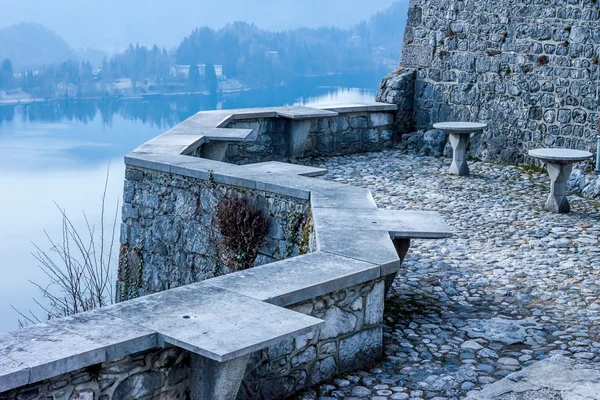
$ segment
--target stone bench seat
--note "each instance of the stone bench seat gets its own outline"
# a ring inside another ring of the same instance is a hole
[[[106,312],[131,322],[136,325],[156,331],[164,342],[220,362],[228,361],[267,347],[288,337],[301,335],[316,329],[323,321],[255,300],[243,295],[236,291],[218,288],[205,282],[186,286],[152,295],[145,296],[110,307]]]
[[[199,112],[161,135],[147,142],[136,149],[133,153],[178,154],[193,154],[200,146],[205,145],[203,157],[218,160],[223,160],[228,142],[254,141],[257,133],[250,129],[231,129],[226,127],[232,122],[262,118],[283,118],[291,121],[290,144],[290,156],[294,159],[303,155],[310,127],[311,121],[317,118],[328,118],[335,117],[343,113],[360,112],[387,112],[396,110],[396,105],[380,103],[357,104],[341,105],[322,108],[317,108],[302,106],[293,106],[207,111]]]
[[[323,321],[207,284],[201,283],[146,296],[112,306],[12,332],[0,334],[0,392],[117,358],[170,344],[187,350],[194,354],[222,363],[239,358],[247,359],[248,355],[286,339],[308,333],[317,329]]]

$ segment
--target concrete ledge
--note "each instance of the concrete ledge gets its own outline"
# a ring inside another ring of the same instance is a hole
[[[367,112],[388,112],[397,110],[397,105],[393,104],[383,103],[358,103],[354,104],[344,104],[328,106],[324,107],[323,109],[336,112],[340,114],[346,113]]]
[[[318,250],[323,252],[336,254],[345,257],[374,264],[379,265],[380,269],[380,275],[385,276],[397,272],[400,267],[400,259],[387,231],[360,231],[352,232],[352,240],[348,240],[348,236],[337,230],[326,230],[324,231],[317,231],[316,237]]]
[[[247,129],[225,129],[227,125],[233,121],[266,118],[285,118],[293,121],[300,120],[334,117],[341,113],[362,112],[387,112],[396,110],[396,106],[392,104],[378,103],[364,103],[318,108],[299,106],[262,108],[210,111],[200,112],[174,127],[163,134],[139,147],[133,153],[178,154],[191,154],[201,145],[209,142],[230,141],[251,141],[257,133]]]
[[[418,239],[440,239],[452,237],[453,232],[445,223],[439,214],[434,212],[399,211],[371,209],[360,210],[336,208],[313,208],[313,214],[316,232],[337,230],[349,234],[354,231],[388,231],[391,238]]]
[[[313,331],[324,321],[249,298],[238,292],[219,288],[207,283],[199,283],[127,301],[105,309],[106,313],[125,320],[134,324],[157,332],[163,341],[199,355],[221,362],[243,356],[262,349],[286,339]]]
[[[257,164],[244,165],[244,170],[249,173],[256,174],[254,173],[263,174],[286,174],[303,176],[308,177],[317,177],[325,175],[329,172],[325,169],[321,168],[303,166],[299,165],[273,161],[274,162],[268,162]]]
[[[361,261],[325,252],[316,252],[305,255],[277,262],[212,279],[204,282],[208,284],[237,292],[249,297],[283,307],[298,303],[303,301],[379,278],[381,274],[380,265]]]
[[[5,391],[106,361],[169,344],[174,345],[216,362],[228,362],[281,342],[319,329],[323,321],[282,307],[392,275],[400,268],[400,259],[391,239],[444,238],[452,236],[452,231],[437,213],[427,213],[378,210],[369,190],[313,178],[327,173],[325,169],[275,162],[271,162],[241,166],[188,156],[210,141],[253,141],[255,131],[243,129],[221,129],[232,121],[256,118],[286,118],[293,120],[332,117],[344,112],[380,112],[394,110],[393,106],[378,104],[356,104],[335,107],[325,110],[303,107],[283,107],[199,113],[160,136],[141,146],[124,158],[127,166],[179,175],[249,189],[254,189],[311,201],[317,245],[317,252],[171,290],[14,332],[0,334],[0,392]]]
[[[70,331],[61,326],[45,324],[39,325],[0,335],[0,352],[17,364],[11,365],[3,365],[4,369],[0,371],[0,386],[11,389],[4,378],[5,374],[13,376],[22,365],[26,366],[28,383],[36,382],[56,376],[56,372],[63,373],[79,369],[106,361],[106,346],[100,343],[89,340]]]
[[[30,381],[30,368],[24,364],[11,359],[6,353],[0,352],[0,393],[10,390],[14,388],[27,385]]]

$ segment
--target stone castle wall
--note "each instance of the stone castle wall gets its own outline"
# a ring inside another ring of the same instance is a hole
[[[215,259],[211,257],[210,226],[214,227],[214,212],[216,204],[225,193],[243,195],[271,217],[269,232],[255,264],[260,265],[292,257],[314,250],[314,239],[302,242],[307,233],[312,236],[312,231],[304,232],[310,219],[310,202],[263,191],[246,189],[169,173],[127,166],[124,196],[122,236],[122,250],[132,254],[141,272],[130,275],[141,279],[118,283],[124,301],[133,287],[136,295],[144,295],[212,278],[222,272],[215,270]],[[323,330],[292,339],[254,354],[250,360],[240,392],[239,399],[273,399],[284,398],[339,374],[368,367],[379,359],[381,354],[384,287],[383,280],[377,280],[315,298],[286,308],[325,320],[327,325]]]
[[[236,165],[177,153],[201,155],[205,149],[197,149],[197,143],[211,147],[207,153],[223,159],[231,145],[238,149],[229,155],[241,164],[252,161],[250,146],[262,142],[268,160],[280,160],[301,155],[324,155],[318,144],[324,139],[331,152],[360,152],[392,146],[393,106],[377,104],[345,106],[339,113],[303,107],[253,111],[259,121],[253,122],[222,114],[195,116],[213,123],[229,117],[242,124],[259,124],[240,141],[245,130],[219,132],[209,126],[207,138],[192,120],[146,144],[125,158],[126,163],[117,290],[117,305],[26,329],[27,333],[3,333],[0,348],[0,400],[16,398],[41,400],[51,398],[106,400],[133,398],[158,400],[213,397],[213,392],[232,386],[225,398],[234,398],[239,385],[239,399],[285,398],[336,375],[367,368],[381,359],[385,285],[397,272],[406,247],[391,245],[387,223],[406,225],[404,217],[393,211],[378,211],[368,190],[309,177],[327,173],[320,168],[280,163]],[[216,278],[230,271],[222,261],[220,229],[215,216],[219,204],[229,198],[243,198],[269,218],[268,231],[251,270]],[[428,214],[417,226],[416,237],[447,237],[452,234],[442,221]],[[208,307],[210,321],[233,335],[215,333],[208,329],[198,341],[195,315],[205,315]],[[356,207],[372,217],[354,222]],[[279,154],[273,137],[287,137]],[[49,353],[40,359],[32,349],[47,347]],[[236,382],[220,384],[222,377],[234,374]],[[373,230],[373,219],[385,221],[380,230]],[[347,236],[348,220],[359,229]],[[181,304],[189,305],[194,315],[180,311]],[[263,337],[261,324],[271,324]],[[276,312],[286,316],[271,322]],[[279,113],[286,117],[262,118]],[[265,312],[253,311],[264,306]]]
[[[598,1],[592,0],[551,0],[542,2],[526,0],[448,1],[411,0],[400,69],[415,72],[413,122],[416,129],[428,130],[433,123],[441,121],[481,121],[489,124],[489,130],[479,139],[474,141],[472,154],[483,159],[511,163],[530,161],[526,156],[527,150],[539,147],[564,147],[593,150],[598,129],[598,91],[600,44],[600,14]],[[396,73],[387,77],[380,92],[380,100],[391,102],[389,96],[398,80]]]
[[[257,266],[307,253],[310,249],[312,233],[309,218],[310,202],[259,190],[244,189],[231,185],[216,184],[209,181],[163,172],[127,166],[124,188],[121,236],[121,256],[118,300],[124,300],[146,294],[154,293],[205,280],[226,273],[221,264],[221,256],[217,253],[220,235],[216,220],[216,209],[219,202],[225,196],[241,196],[249,200],[250,204],[263,211],[263,215],[270,220],[269,229],[254,265]]]

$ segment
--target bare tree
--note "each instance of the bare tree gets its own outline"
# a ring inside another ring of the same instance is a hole
[[[85,212],[83,212],[86,228],[83,232],[78,231],[64,209],[57,205],[62,217],[62,236],[59,241],[52,239],[48,233],[44,231],[51,246],[50,252],[44,251],[39,245],[33,244],[36,250],[32,255],[38,260],[40,268],[49,279],[49,285],[43,286],[30,280],[41,292],[42,300],[33,299],[45,311],[47,320],[58,318],[96,309],[113,303],[114,299],[115,275],[114,266],[117,262],[114,252],[119,203],[118,199],[112,226],[106,228],[106,199],[109,177],[108,169],[101,204],[101,213],[98,233],[95,225],[91,224]],[[23,326],[42,322],[31,310],[26,314],[13,307],[22,318],[18,323]]]

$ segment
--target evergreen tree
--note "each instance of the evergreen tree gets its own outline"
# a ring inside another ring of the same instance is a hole
[[[199,89],[200,88],[201,80],[198,67],[196,64],[191,64],[190,67],[188,75],[188,83],[190,90],[194,90],[195,91]]]
[[[214,65],[212,64],[207,64],[205,70],[205,80],[206,86],[209,90],[212,95],[216,95],[218,88],[218,82],[216,74]]]
[[[9,59],[4,59],[0,67],[0,89],[11,90],[14,86],[14,76],[12,64]]]

